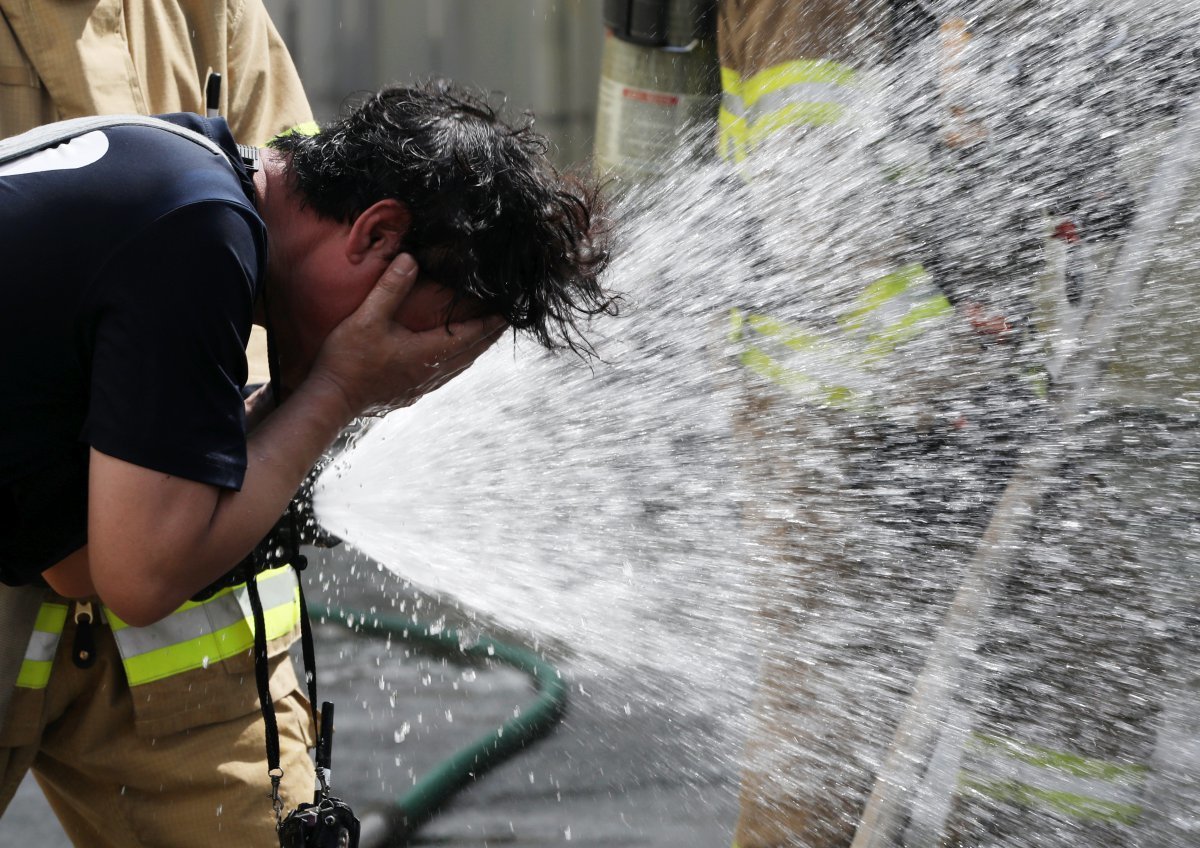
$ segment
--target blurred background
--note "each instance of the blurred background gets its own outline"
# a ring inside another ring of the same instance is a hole
[[[555,142],[560,165],[580,162],[591,154],[603,37],[602,0],[348,0],[337,4],[314,0],[266,0],[265,4],[291,52],[318,121],[335,116],[349,92],[374,89],[385,83],[438,76],[507,95],[507,103],[516,111],[531,109],[536,115],[538,128]]]

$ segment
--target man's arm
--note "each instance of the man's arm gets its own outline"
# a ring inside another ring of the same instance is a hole
[[[340,430],[345,413],[332,386],[322,398],[318,386],[304,385],[276,414],[262,419],[262,427],[247,440],[248,467],[240,493],[149,469],[91,448],[89,464],[89,544],[42,574],[55,591],[67,597],[98,596],[124,620],[140,627],[158,620],[232,568],[247,554],[244,536],[266,521],[267,529],[257,534],[260,540],[283,511],[308,470],[312,466]]]
[[[310,375],[249,437],[246,475],[238,492],[153,471],[92,449],[89,481],[89,544],[85,563],[45,573],[50,585],[92,586],[102,602],[128,623],[143,626],[158,620],[235,566],[275,524],[314,463],[348,423],[366,410],[406,405],[467,367],[504,329],[499,319],[483,319],[413,334],[394,319],[417,278],[416,265],[404,254],[395,260],[357,311],[337,327],[326,342]]]
[[[98,596],[124,620],[135,625],[146,625],[163,617],[238,563],[275,524],[313,464],[353,416],[334,389],[307,381],[248,440],[248,466],[241,491],[234,491],[158,472],[91,450],[89,493],[89,574]]]

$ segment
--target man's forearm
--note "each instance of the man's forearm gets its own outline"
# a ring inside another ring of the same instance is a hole
[[[317,378],[306,381],[250,435],[247,447],[247,471],[240,491],[222,490],[213,513],[211,528],[215,540],[221,535],[229,533],[231,549],[219,561],[233,557],[233,563],[240,561],[273,527],[314,465],[355,415],[337,388]],[[225,573],[218,568],[213,580]]]
[[[173,611],[184,601],[232,569],[262,539],[278,519],[315,462],[354,415],[335,387],[313,378],[305,383],[251,435],[248,444],[248,465],[241,491],[232,491],[165,475],[93,451],[89,527],[89,571],[98,596],[124,620],[137,626],[152,623]]]

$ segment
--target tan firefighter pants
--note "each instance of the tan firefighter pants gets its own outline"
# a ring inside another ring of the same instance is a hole
[[[264,721],[258,711],[227,720],[159,736],[139,735],[134,731],[133,700],[111,632],[101,621],[93,625],[98,659],[90,669],[78,669],[70,658],[76,624],[68,617],[44,699],[37,736],[6,726],[0,736],[0,809],[7,807],[27,771],[32,769],[50,804],[74,844],[91,848],[133,848],[139,846],[182,848],[257,846],[277,845],[265,755]],[[311,799],[315,773],[307,752],[315,737],[307,700],[298,691],[287,653],[272,660],[272,689],[290,685],[290,691],[274,694],[280,735],[284,801],[288,808]],[[254,688],[253,675],[237,683]],[[15,700],[33,690],[17,690]],[[213,668],[214,675],[228,676],[224,670]]]

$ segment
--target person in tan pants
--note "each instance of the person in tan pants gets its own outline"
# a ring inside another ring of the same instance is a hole
[[[768,281],[748,288],[748,303],[733,312],[732,349],[744,370],[737,428],[754,496],[747,524],[772,558],[760,580],[762,597],[753,623],[761,649],[758,686],[747,728],[735,848],[848,847],[892,734],[904,694],[917,674],[953,569],[968,546],[955,550],[940,513],[964,470],[962,445],[972,439],[971,398],[994,378],[997,364],[981,356],[978,334],[925,263],[929,254],[905,230],[903,185],[888,182],[873,150],[855,137],[874,74],[887,59],[893,35],[888,4],[863,0],[723,0],[718,7],[718,41],[723,87],[718,150],[741,173]],[[831,236],[825,222],[840,220],[843,229]],[[837,239],[839,250],[831,251],[824,238]]]
[[[97,604],[89,625],[95,653],[86,669],[73,662],[77,626],[76,606],[47,590],[36,637],[52,645],[35,659],[29,653],[0,734],[0,807],[6,806],[30,768],[73,843],[91,846],[176,845],[265,845],[274,841],[275,822],[265,784],[264,730],[249,652],[198,662],[171,675],[131,684],[107,617]],[[257,146],[286,131],[311,125],[312,114],[292,60],[260,0],[76,3],[69,0],[0,0],[0,137],[9,137],[49,122],[88,115],[205,112],[204,85],[209,70],[222,74],[220,110],[239,142]],[[280,730],[284,797],[289,806],[309,800],[316,775],[307,751],[314,742],[313,720],[287,651],[298,635],[293,575],[277,575],[280,623],[269,624],[272,692]],[[156,625],[140,629],[146,638],[170,632],[166,626]],[[250,622],[243,621],[244,638],[250,635]]]
[[[1180,459],[1196,439],[1185,372],[1195,375],[1185,305],[1195,288],[1195,158],[1173,176],[1182,194],[1170,225],[1150,238],[1138,226],[1144,195],[1169,194],[1170,182],[1151,175],[1187,143],[1176,122],[1195,119],[1195,22],[1102,4],[799,2],[721,2],[722,154],[743,173],[767,266],[792,285],[734,313],[733,348],[746,372],[738,424],[755,494],[749,525],[770,554],[755,626],[762,646],[758,688],[747,737],[735,846],[747,848],[925,845],[1183,845],[1196,812],[1195,698],[1195,540],[1186,513],[1195,476]],[[1029,453],[1052,451],[1063,463],[1035,481],[1045,487],[1033,506],[1027,530],[989,565],[990,593],[963,579],[1000,491],[1015,478],[1015,497],[1030,487],[1016,450],[1000,461],[978,434],[989,427]],[[1105,369],[1079,396],[1060,378],[1067,348],[1086,349],[1120,263],[1109,264],[1136,238],[1147,246],[1144,281],[1103,345]],[[876,329],[867,361],[855,345],[860,322],[892,292],[911,299],[919,263],[954,304],[926,328],[927,348],[913,335],[892,348],[880,344],[898,325]],[[903,133],[905,104],[882,110],[894,123],[872,120],[872,95],[902,100],[906,76],[917,76],[920,135],[877,135],[861,153],[862,128]],[[940,9],[964,15],[922,19],[919,49],[898,57],[895,11]],[[996,307],[1026,283],[1057,308],[1043,314]],[[889,180],[872,178],[894,140],[923,149],[924,160],[889,161]],[[958,663],[924,665],[937,632],[952,636]],[[1078,399],[1088,423],[1059,431],[1063,395]],[[834,254],[823,241],[826,207],[847,221]],[[945,683],[935,707],[913,692],[918,676]],[[929,736],[896,725],[909,705]],[[959,585],[975,599],[944,618]],[[1015,181],[1029,187],[1032,203],[1009,199]],[[882,379],[853,383],[864,360]],[[901,266],[880,278],[859,268]]]

